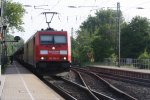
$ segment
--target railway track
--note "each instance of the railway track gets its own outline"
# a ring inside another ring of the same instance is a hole
[[[95,95],[94,96],[90,90],[85,87],[82,86],[74,82],[72,82],[66,79],[59,77],[47,77],[43,78],[43,79],[47,84],[51,86],[60,93],[61,90],[61,96],[63,93],[63,97],[66,99],[73,100],[99,100]]]
[[[121,91],[114,87],[110,84],[107,82],[103,80],[98,76],[92,73],[90,73],[78,71],[73,70],[70,74],[73,74],[66,77],[56,77],[46,76],[42,78],[43,81],[52,88],[56,91],[66,99],[73,100],[137,100],[137,99]]]
[[[137,100],[137,99],[122,91],[113,86],[108,82],[102,78],[95,74],[90,72],[88,72],[84,70],[74,69],[73,71],[75,75],[68,75],[71,76],[70,80],[71,79],[75,79],[71,81],[80,82],[78,83],[82,85],[83,84],[85,85],[83,86],[90,88],[91,91],[95,91],[100,94],[105,95],[105,96],[110,98],[114,100]],[[76,77],[77,76],[81,78],[72,78],[72,77]],[[83,81],[81,83],[79,80],[79,79]]]
[[[139,78],[137,74],[137,78],[135,74],[134,76],[135,77],[122,75],[110,73],[103,72],[105,73],[97,71],[96,70],[95,68],[94,70],[90,68],[85,69],[88,71],[92,71],[93,72],[98,74],[96,75],[99,75],[101,77],[108,78],[116,80],[125,82],[138,85],[144,86],[148,86],[149,88],[150,84],[150,79],[145,78],[147,79],[143,78]]]
[[[131,77],[130,77],[118,75],[106,74],[98,73],[99,76],[112,79],[120,81],[127,82],[133,84],[135,84],[143,86],[150,86],[150,80],[140,79],[142,78],[137,78],[133,77],[135,78]]]
[[[105,70],[101,69],[103,70],[98,69],[98,68],[93,70],[93,68],[89,68],[85,67],[87,68],[82,68],[82,70],[91,71],[95,73],[99,76],[106,80],[107,81],[114,86],[123,91],[126,93],[127,93],[131,95],[139,100],[149,100],[150,98],[150,84],[149,79],[148,77],[150,76],[144,77],[143,78],[140,76],[143,76],[142,73],[139,73],[139,76],[138,73],[135,73],[135,76],[134,73],[128,72],[127,71],[127,76],[125,72],[118,70],[120,72],[109,70],[108,68]]]

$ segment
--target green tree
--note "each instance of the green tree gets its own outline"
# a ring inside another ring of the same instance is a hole
[[[141,54],[139,55],[138,59],[150,59],[150,55],[146,50]]]
[[[78,62],[79,62],[79,54],[77,48],[78,48],[78,44],[76,40],[72,37],[71,39],[71,43],[72,55],[72,61],[74,64]]]
[[[81,53],[80,57],[81,55],[83,61],[88,61],[87,57],[86,56],[87,53],[90,52],[93,54],[95,61],[103,61],[103,59],[111,56],[116,50],[117,39],[116,26],[116,18],[117,12],[113,10],[109,9],[107,10],[101,10],[97,11],[94,17],[90,16],[88,18],[81,26],[79,32],[78,30],[78,35],[77,40],[80,46],[79,51]],[[123,21],[122,19],[121,22]],[[84,57],[83,55],[84,53]],[[122,17],[122,14],[121,15]]]
[[[76,40],[77,44],[76,46],[77,50],[79,57],[78,55],[79,59],[78,60],[82,62],[86,62],[89,61],[87,54],[89,52],[91,52],[90,41],[90,37],[87,35],[90,35],[86,33],[88,32],[84,30],[82,30],[82,35],[78,36]]]
[[[23,46],[24,42],[25,41],[21,38],[18,42],[7,42],[7,55],[9,56],[13,54],[16,50]],[[7,34],[6,38],[7,36],[6,41],[14,41],[14,36],[13,36],[9,34]]]
[[[136,67],[143,68],[148,68],[150,64],[149,60],[150,58],[150,53],[147,52],[145,48],[145,51],[141,54],[140,54],[138,58],[139,62],[139,65],[138,63]]]
[[[6,24],[8,24],[8,29],[7,27],[8,30],[11,29],[13,30],[16,29],[19,31],[24,31],[23,27],[20,25],[23,25],[24,24],[22,19],[24,14],[25,14],[25,9],[24,9],[22,4],[15,2],[10,1],[6,1],[5,5],[4,6],[4,16]]]
[[[7,25],[7,33],[10,31],[8,30],[15,30],[15,29],[19,31],[24,31],[23,27],[21,26],[24,24],[22,19],[25,13],[25,8],[24,10],[23,5],[17,2],[13,2],[12,0],[9,0],[5,2],[4,5],[4,11],[3,18],[4,16],[4,21]],[[7,46],[7,54],[10,55],[14,53],[12,52],[15,52],[22,44],[23,46],[24,41],[21,37],[21,40],[18,42],[6,42]],[[12,41],[14,40],[14,36],[13,36],[9,34],[6,34],[5,39],[7,41]]]
[[[148,44],[150,40],[150,24],[147,18],[139,17],[141,16],[137,16],[132,19],[131,23],[127,24],[126,26],[122,28],[121,33],[121,57],[126,58],[137,58],[141,55],[140,54],[144,52],[146,48],[149,48],[149,45]]]

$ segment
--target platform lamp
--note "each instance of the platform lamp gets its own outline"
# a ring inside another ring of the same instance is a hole
[[[15,36],[14,39],[17,43],[20,39],[20,37],[19,36]]]

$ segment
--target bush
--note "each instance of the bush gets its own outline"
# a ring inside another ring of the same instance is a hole
[[[146,68],[150,68],[150,55],[146,50],[138,57],[139,63],[138,61],[137,67],[141,69]]]

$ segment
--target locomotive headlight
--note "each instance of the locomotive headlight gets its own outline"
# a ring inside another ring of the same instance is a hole
[[[44,60],[44,57],[41,57],[41,60]]]
[[[55,50],[55,47],[52,47],[52,50]]]
[[[68,58],[65,57],[62,59],[66,60]]]

